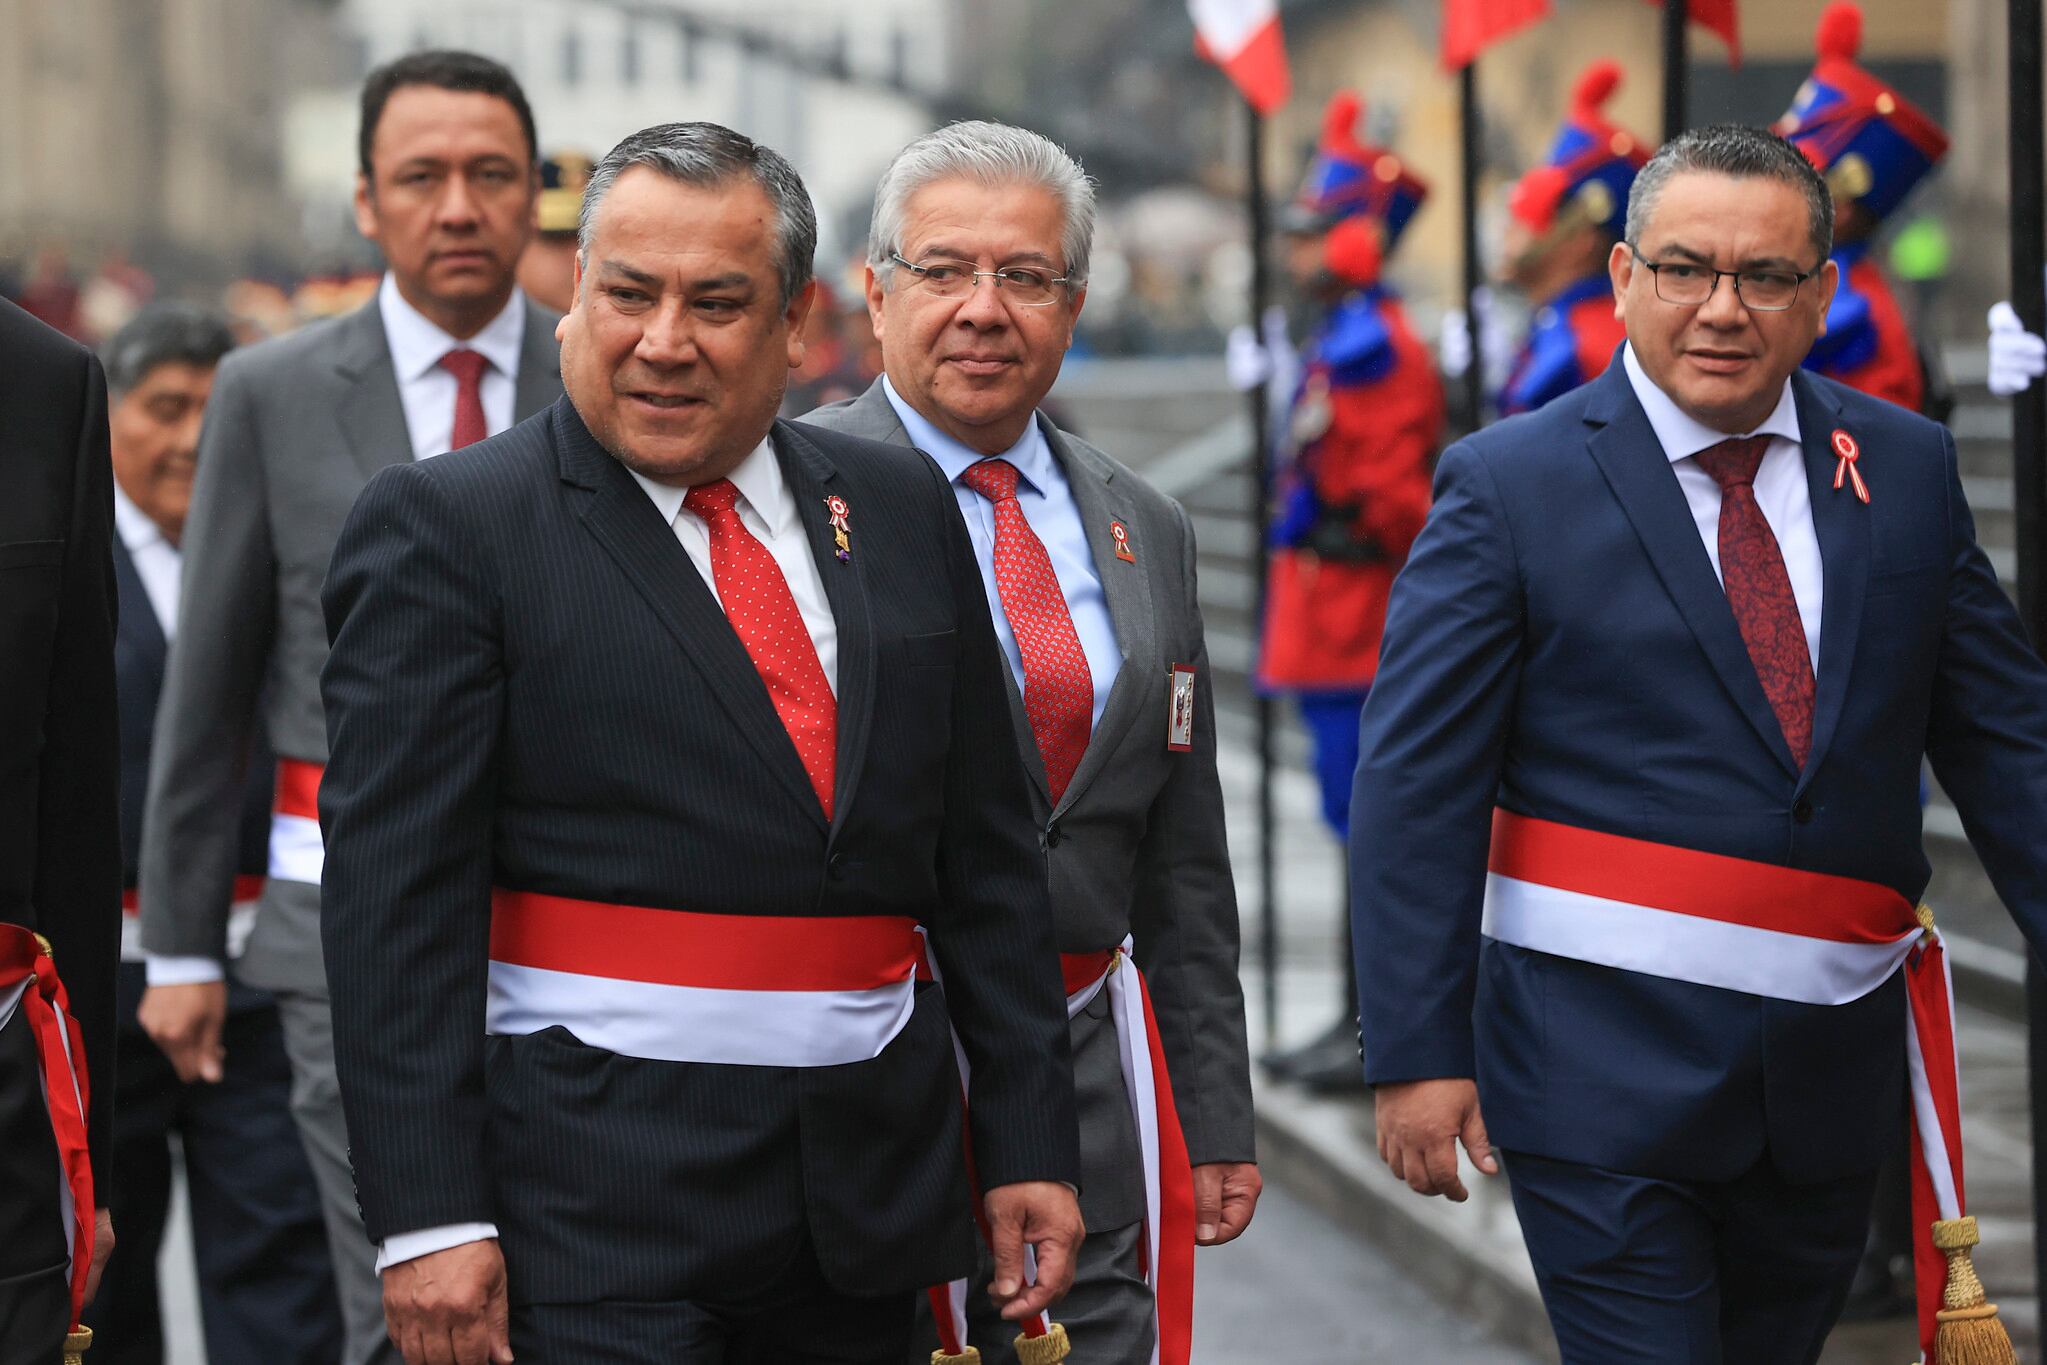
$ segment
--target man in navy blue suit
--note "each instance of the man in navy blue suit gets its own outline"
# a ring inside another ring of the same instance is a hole
[[[1878,1165],[1904,1128],[1911,1075],[1918,1224],[1966,1239],[1960,1175],[1938,938],[1913,913],[1929,873],[1920,842],[1919,760],[1928,755],[2003,897],[2035,945],[2047,942],[2047,880],[2036,835],[2047,815],[2047,678],[1974,535],[1949,434],[1937,425],[1800,369],[1837,286],[1828,191],[1798,151],[1761,130],[1718,126],[1675,139],[1639,174],[1609,270],[1630,338],[1601,380],[1453,446],[1440,460],[1433,513],[1394,592],[1378,680],[1364,716],[1351,839],[1363,1030],[1382,1155],[1417,1192],[1463,1199],[1457,1145],[1488,1175],[1503,1165],[1565,1361],[1814,1361],[1839,1310],[1859,1254]],[[1923,1336],[1930,1333],[1937,1264],[1920,1279]]]

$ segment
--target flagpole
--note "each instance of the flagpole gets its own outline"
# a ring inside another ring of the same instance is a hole
[[[1276,882],[1276,838],[1273,784],[1273,700],[1253,683],[1258,772],[1257,809],[1262,1005],[1267,1049],[1278,1046],[1278,963],[1280,947]],[[1246,208],[1251,254],[1250,291],[1250,325],[1262,344],[1269,287],[1263,157],[1263,118],[1254,104],[1244,101],[1247,143]],[[1271,459],[1267,384],[1261,382],[1249,388],[1253,451],[1254,599],[1254,633],[1262,631],[1268,587],[1267,533]]]
[[[1470,354],[1464,373],[1459,407],[1461,423],[1466,433],[1477,431],[1482,422],[1484,394],[1484,323],[1480,295],[1483,280],[1478,224],[1480,125],[1474,59],[1459,71],[1460,113],[1460,183],[1462,214],[1462,286]]]
[[[1668,142],[1684,131],[1688,123],[1688,76],[1687,23],[1689,15],[1689,0],[1663,0],[1661,29],[1663,78],[1663,141]]]
[[[2011,300],[2023,326],[2037,335],[2047,331],[2047,297],[2043,297],[2043,253],[2047,253],[2047,146],[2043,146],[2042,40],[2042,0],[2008,0],[2009,175]],[[2047,556],[2043,556],[2043,530],[2047,530],[2047,457],[2043,457],[2043,436],[2047,436],[2047,388],[2038,380],[2013,398],[2013,461],[2017,598],[2036,651],[2047,643]],[[2033,954],[2026,954],[2026,992],[2030,1104],[2035,1133],[2047,1126],[2047,980]],[[2047,1274],[2047,1158],[2039,1142],[2033,1152],[2036,1274]]]

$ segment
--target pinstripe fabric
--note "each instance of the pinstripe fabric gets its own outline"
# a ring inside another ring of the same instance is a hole
[[[517,1302],[718,1299],[732,1283],[777,1271],[806,1233],[832,1286],[851,1295],[894,1292],[963,1273],[973,1258],[944,1015],[929,1001],[877,1060],[809,1071],[637,1061],[586,1048],[560,1028],[521,1038],[482,1038],[489,887],[496,884],[574,897],[731,914],[910,915],[938,927],[943,968],[967,982],[951,1004],[975,1068],[978,1161],[991,1182],[1076,1178],[1077,1160],[1063,1003],[1050,941],[1045,886],[984,597],[948,488],[927,462],[876,444],[777,424],[774,445],[819,563],[840,636],[837,800],[829,826],[747,652],[652,503],[563,403],[468,450],[377,474],[343,527],[324,595],[333,646],[322,681],[332,752],[320,800],[328,847],[322,918],[343,1088],[363,1210],[371,1237],[454,1221],[497,1221]],[[834,559],[823,497],[844,497],[856,527],[849,561]]]

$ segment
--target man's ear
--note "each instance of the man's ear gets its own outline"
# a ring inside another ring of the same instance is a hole
[[[1633,247],[1624,241],[1615,243],[1608,255],[1608,269],[1615,300],[1615,318],[1624,319],[1624,305],[1627,292],[1632,282],[1635,266]]]
[[[881,281],[871,263],[865,269],[865,292],[872,333],[876,341],[885,345],[884,307],[885,291]]]
[[[367,175],[358,170],[352,201],[355,224],[360,235],[368,240],[376,241],[378,231],[373,188]]]
[[[818,293],[818,282],[813,277],[791,301],[785,311],[783,320],[787,329],[787,356],[789,368],[794,369],[802,365],[806,351],[804,328]]]
[[[1826,321],[1831,309],[1831,304],[1841,282],[1837,262],[1830,255],[1820,268],[1816,282],[1819,288],[1819,325],[1817,335],[1826,335]]]

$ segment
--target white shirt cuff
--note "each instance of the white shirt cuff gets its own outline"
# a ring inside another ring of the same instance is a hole
[[[210,983],[223,980],[225,975],[223,965],[214,958],[203,956],[174,956],[145,954],[146,982],[151,987]]]
[[[426,1228],[390,1236],[379,1245],[374,1269],[380,1273],[393,1265],[473,1242],[497,1239],[498,1231],[494,1224],[483,1222],[467,1222]]]

